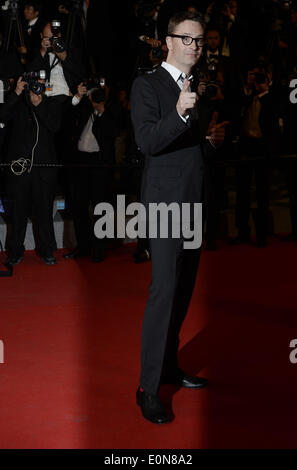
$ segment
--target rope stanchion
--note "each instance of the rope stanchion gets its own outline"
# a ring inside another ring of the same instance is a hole
[[[96,163],[92,164],[74,163],[60,163],[34,163],[31,168],[99,168],[122,169],[128,168],[129,169],[140,169],[144,166],[137,164],[110,164]],[[215,163],[220,165],[227,166],[236,166],[247,165],[251,163],[264,160],[268,163],[275,163],[288,160],[297,160],[297,154],[286,154],[271,159],[262,157],[250,157],[234,159],[224,160],[216,160]],[[13,165],[17,168],[19,166],[19,170],[13,172],[16,174],[22,174],[24,167],[26,172],[26,169],[30,167],[30,160],[23,157],[10,163],[0,163],[0,168],[7,168]]]

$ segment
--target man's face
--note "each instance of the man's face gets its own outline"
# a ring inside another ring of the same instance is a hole
[[[31,6],[25,5],[24,10],[24,16],[27,21],[31,21],[37,17],[38,17],[39,13],[39,12],[35,10],[33,6]]]
[[[232,15],[237,16],[238,12],[238,6],[237,1],[234,0],[230,0],[229,2],[229,6],[231,14],[234,14]]]
[[[297,24],[297,10],[293,9],[292,9],[290,13],[290,17],[292,25],[293,24]]]
[[[50,24],[47,24],[44,28],[42,32],[42,38],[48,38],[48,39],[52,37],[53,37],[53,35]]]
[[[186,73],[196,64],[202,53],[202,47],[197,46],[194,40],[191,45],[184,45],[181,38],[171,37],[167,36],[166,41],[168,49],[168,56],[167,61],[179,69],[179,70],[186,71]],[[200,23],[190,20],[186,20],[178,25],[174,30],[173,34],[175,34],[192,37],[193,38],[204,38],[204,31],[202,26]]]
[[[212,52],[216,52],[219,46],[220,40],[220,36],[218,31],[209,31],[207,34],[206,39],[207,45],[207,49]]]

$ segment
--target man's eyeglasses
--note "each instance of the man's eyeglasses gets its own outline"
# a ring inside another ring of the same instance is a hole
[[[189,36],[174,34],[168,34],[168,36],[172,37],[181,38],[184,45],[188,46],[192,44],[193,41],[195,41],[197,47],[203,47],[205,43],[205,39],[202,37],[194,38]]]

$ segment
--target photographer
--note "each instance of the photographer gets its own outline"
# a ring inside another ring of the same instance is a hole
[[[40,14],[41,9],[40,2],[36,0],[25,0],[24,7],[24,37],[25,45],[18,48],[18,52],[25,55],[27,64],[33,60],[34,56],[40,47],[40,35],[44,26],[44,22],[41,17]]]
[[[46,73],[46,96],[52,96],[63,95],[68,96],[76,93],[77,86],[86,74],[83,66],[79,58],[79,54],[73,49],[67,49],[61,37],[61,33],[58,22],[47,23],[41,34],[42,39],[40,52],[36,56],[29,67],[33,70],[45,69]]]
[[[56,264],[53,252],[55,245],[53,222],[53,203],[55,194],[56,172],[53,168],[34,167],[33,164],[50,163],[55,163],[55,156],[54,135],[59,128],[60,114],[57,102],[48,99],[44,94],[44,80],[35,78],[29,79],[35,74],[27,74],[26,81],[21,77],[19,78],[14,92],[10,94],[7,100],[0,109],[0,120],[10,121],[10,132],[8,138],[8,145],[7,162],[11,163],[7,173],[6,183],[10,207],[10,215],[12,228],[8,246],[9,256],[7,262],[12,265],[19,264],[23,258],[25,237],[28,217],[32,217],[36,224],[37,233],[36,248],[43,262],[48,265]]]
[[[115,164],[115,138],[119,132],[119,110],[109,101],[109,87],[105,85],[88,91],[84,83],[81,83],[78,88],[78,93],[76,97],[81,102],[74,108],[77,114],[75,134],[77,151],[74,157],[74,163],[89,165],[89,167],[74,169],[70,175],[71,181],[70,199],[77,243],[77,247],[72,251],[64,255],[64,259],[72,259],[82,256],[92,256],[93,262],[101,262],[104,258],[104,240],[97,239],[94,234],[94,228],[95,218],[90,218],[89,208],[91,203],[93,210],[97,203],[110,201],[113,172],[112,168],[96,166],[101,165]]]
[[[272,92],[269,88],[269,77],[267,73],[257,73],[258,67],[247,72],[247,85],[245,94],[242,98],[242,114],[240,134],[240,145],[243,164],[238,167],[237,178],[236,224],[238,228],[238,236],[232,243],[245,243],[250,241],[250,229],[249,225],[250,207],[250,191],[253,174],[255,175],[257,205],[257,209],[255,213],[256,241],[258,247],[265,247],[267,243],[269,208],[269,199],[270,159],[279,155],[280,145],[279,112]]]

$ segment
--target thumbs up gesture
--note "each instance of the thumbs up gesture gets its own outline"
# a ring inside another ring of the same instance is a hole
[[[181,116],[185,116],[186,115],[188,110],[194,108],[198,100],[198,96],[197,93],[189,91],[190,86],[191,82],[186,78],[184,81],[182,90],[181,90],[178,101],[176,107],[177,111]]]
[[[206,138],[214,147],[218,147],[223,143],[225,136],[225,128],[230,122],[228,121],[224,121],[218,124],[217,125],[218,117],[218,113],[219,112],[215,111],[212,116],[209,126]]]

